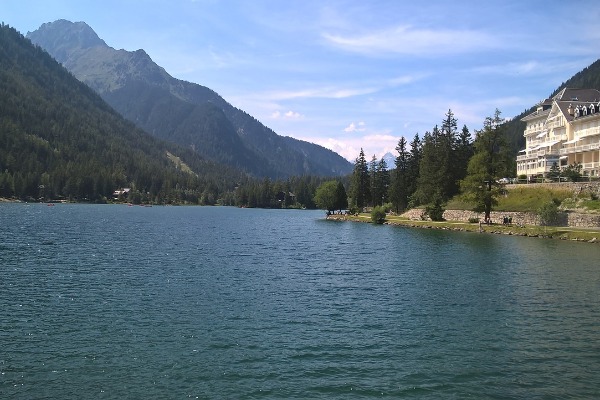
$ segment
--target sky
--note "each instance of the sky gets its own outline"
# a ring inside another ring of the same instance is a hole
[[[600,58],[600,4],[597,0],[565,1],[547,0],[429,1],[253,0],[0,0],[0,20],[24,34],[37,29],[41,24],[61,19],[86,22],[109,46],[130,51],[143,49],[172,76],[208,87],[279,134],[320,144],[353,161],[363,147],[368,158],[393,152],[402,135],[410,142],[417,132],[420,136],[440,124],[450,109],[461,127],[465,124],[472,133],[481,128],[485,118],[499,108],[504,118],[512,118],[547,97],[563,82]]]

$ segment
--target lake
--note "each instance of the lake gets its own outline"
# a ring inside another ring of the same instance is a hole
[[[300,398],[514,399],[600,398],[600,246],[590,244],[541,239],[325,221],[323,211],[238,209],[223,207],[147,207],[119,205],[0,204],[0,399],[35,399],[208,398],[223,399]]]

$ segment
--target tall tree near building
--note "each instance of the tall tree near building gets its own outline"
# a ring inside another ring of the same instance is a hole
[[[352,203],[353,205],[360,209],[368,205],[368,202],[370,198],[370,193],[369,170],[363,149],[361,148],[359,155],[355,161],[355,163],[351,180],[351,190],[350,188]]]
[[[474,211],[479,212],[484,212],[485,221],[489,221],[492,208],[497,204],[497,199],[503,192],[503,185],[497,182],[505,176],[509,165],[512,160],[507,142],[504,123],[500,117],[500,111],[496,109],[493,117],[487,117],[484,122],[484,128],[480,131],[476,131],[476,137],[474,143],[474,155],[469,161],[466,178],[461,183],[461,188],[465,199],[475,204]]]

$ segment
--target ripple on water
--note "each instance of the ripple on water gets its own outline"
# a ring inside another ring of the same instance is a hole
[[[600,388],[599,311],[596,305],[600,275],[597,268],[599,250],[594,246],[529,239],[372,226],[365,224],[323,222],[321,212],[187,207],[138,207],[69,205],[44,208],[41,205],[0,205],[0,226],[4,227],[0,250],[0,345],[0,393],[3,398],[76,398],[84,393],[103,398],[161,397],[288,398],[408,397],[413,398],[595,398]]]

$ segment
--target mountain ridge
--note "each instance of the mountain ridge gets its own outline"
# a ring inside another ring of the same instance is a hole
[[[156,203],[200,203],[203,195],[214,198],[225,191],[231,191],[239,180],[246,179],[242,173],[200,158],[198,154],[175,144],[163,141],[148,134],[123,117],[103,100],[94,90],[77,79],[46,52],[9,26],[2,24],[0,30],[0,144],[0,197],[40,200],[62,198],[84,201],[106,202],[118,188],[127,187],[132,189],[131,193]]]
[[[191,148],[204,157],[239,168],[259,177],[283,178],[295,175],[341,176],[351,172],[352,164],[336,153],[315,144],[279,135],[242,110],[233,106],[211,89],[198,84],[176,79],[154,62],[144,50],[133,51],[117,50],[109,46],[84,22],[70,22],[65,19],[43,24],[37,31],[27,33],[28,38],[51,54],[79,79],[91,87],[122,115],[153,135]],[[181,108],[187,110],[187,114],[176,111]]]

